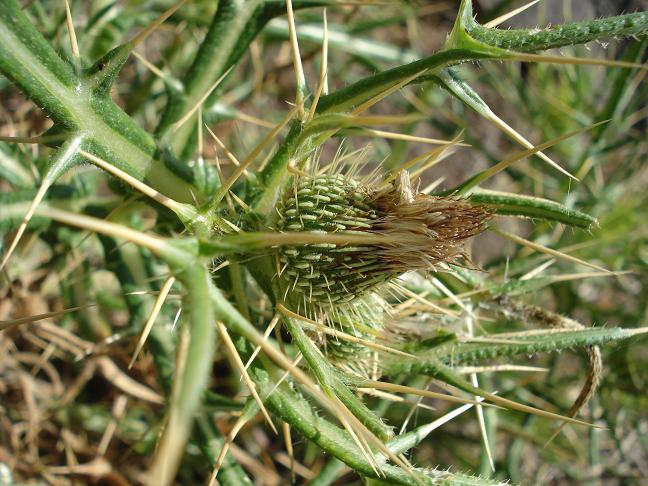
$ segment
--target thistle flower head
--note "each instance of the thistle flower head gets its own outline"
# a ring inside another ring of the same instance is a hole
[[[284,247],[280,250],[281,278],[285,283],[285,300],[306,310],[348,303],[407,271],[416,270],[429,270],[442,263],[456,263],[459,258],[465,257],[463,244],[466,239],[483,231],[492,212],[482,206],[476,206],[467,200],[451,197],[435,197],[415,192],[411,187],[408,174],[403,171],[395,182],[379,187],[364,185],[357,179],[343,175],[318,175],[311,178],[300,178],[286,195],[279,210],[280,218],[277,226],[280,231],[343,232],[359,235],[372,235],[365,245],[352,244],[340,245],[327,243]]]
[[[485,228],[485,224],[492,215],[492,211],[483,206],[474,205],[466,199],[430,196],[412,191],[407,172],[401,172],[399,181],[386,191],[379,192],[373,196],[373,205],[378,208],[380,217],[371,231],[389,236],[385,244],[380,245],[380,256],[387,266],[397,273],[413,270],[428,270],[441,263],[455,263],[458,257],[465,257],[463,241],[482,232]]]

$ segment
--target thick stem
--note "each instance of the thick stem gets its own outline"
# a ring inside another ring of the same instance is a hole
[[[193,201],[191,194],[191,174],[186,172],[181,177],[179,169],[172,169],[156,158],[157,152],[156,142],[107,96],[94,93],[91,84],[76,76],[71,66],[64,62],[28,19],[16,0],[4,0],[0,9],[0,72],[9,78],[53,120],[57,128],[69,132],[69,136],[81,136],[96,150],[96,154],[139,180],[144,180],[159,192],[182,202]]]
[[[170,408],[169,419],[151,470],[150,484],[165,486],[172,483],[192,428],[195,413],[200,405],[202,396],[209,377],[216,339],[212,301],[209,296],[210,281],[208,272],[205,267],[196,263],[177,275],[188,292],[183,302],[183,307],[189,315],[189,339],[184,366],[175,369],[181,374],[176,378]]]

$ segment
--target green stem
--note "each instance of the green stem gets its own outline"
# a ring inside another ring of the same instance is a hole
[[[165,136],[179,119],[201,99],[217,79],[231,66],[235,63],[248,46],[254,27],[254,21],[260,21],[259,16],[264,0],[251,0],[244,2],[229,0],[220,0],[209,29],[203,40],[192,64],[182,81],[182,89],[176,92],[170,90],[168,104],[156,130],[159,137]],[[195,128],[195,123],[189,121],[173,133],[171,145],[177,154],[183,149]]]
[[[542,29],[498,29],[484,27],[475,22],[472,16],[465,16],[466,22],[464,26],[470,36],[479,41],[491,46],[503,49],[521,52],[531,52],[573,45],[582,44],[596,40],[642,35],[648,33],[648,12],[637,12],[629,14],[599,19],[560,24]]]
[[[157,148],[154,140],[113,102],[106,93],[99,95],[93,91],[97,79],[77,78],[72,67],[59,56],[30,22],[16,0],[4,0],[0,12],[0,72],[9,78],[53,120],[56,128],[83,138],[96,149],[95,153],[139,180],[146,180],[149,185],[163,194],[183,202],[192,201],[190,180],[192,175],[185,171],[182,176],[180,167],[169,168],[166,163],[156,160]]]
[[[259,380],[261,395],[265,396],[270,391],[274,389],[273,393],[265,398],[265,402],[271,411],[325,451],[334,456],[363,476],[379,479],[387,484],[425,486],[438,485],[487,486],[501,483],[447,471],[427,471],[416,475],[416,479],[400,468],[384,463],[384,458],[377,456],[380,466],[381,475],[379,476],[345,431],[340,429],[316,414],[308,402],[293,391],[285,383],[275,389],[273,381],[267,377]],[[403,448],[387,443],[388,447],[397,453],[421,440],[422,436],[417,430],[410,432],[405,440],[399,441]]]
[[[431,71],[465,61],[494,58],[499,56],[491,52],[466,49],[447,49],[436,53],[428,57],[394,68],[379,73],[361,80],[349,86],[340,89],[320,99],[317,108],[317,113],[350,111],[378,94],[416,74],[421,72],[421,79],[428,79],[424,76],[429,75]]]
[[[184,366],[175,368],[182,374],[176,377],[169,413],[169,419],[151,470],[152,484],[166,485],[171,484],[181,459],[192,428],[194,416],[200,404],[210,373],[216,339],[212,301],[209,296],[210,281],[207,269],[198,263],[190,266],[184,271],[177,274],[177,278],[183,283],[187,292],[183,302],[183,307],[188,314],[189,338]]]
[[[60,58],[45,39],[34,27],[24,13],[16,0],[3,0],[0,10],[0,71],[19,87],[44,110],[46,114],[66,128],[72,128],[78,125],[68,101],[69,97],[75,95],[75,88],[79,83],[72,66]]]
[[[393,435],[391,428],[384,424],[381,419],[370,410],[366,406],[340,379],[337,372],[328,362],[312,341],[308,338],[299,324],[292,319],[286,318],[284,323],[293,340],[302,353],[322,388],[329,394],[334,393],[354,415],[378,437],[384,441]]]
[[[454,341],[439,345],[425,352],[417,354],[415,359],[392,359],[386,360],[382,363],[384,372],[389,376],[405,375],[434,374],[441,365],[453,365],[477,363],[498,358],[520,355],[529,355],[541,352],[553,352],[576,347],[583,347],[621,341],[642,333],[644,330],[617,328],[590,328],[566,331],[548,330],[536,334],[504,336],[500,338],[501,342],[462,342]],[[498,338],[497,334],[489,337]],[[509,344],[504,340],[510,340]]]

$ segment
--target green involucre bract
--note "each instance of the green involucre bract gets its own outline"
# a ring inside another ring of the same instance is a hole
[[[452,263],[464,256],[464,241],[483,231],[492,213],[487,208],[459,198],[430,196],[412,191],[408,173],[402,172],[395,182],[386,183],[375,187],[363,184],[359,179],[344,175],[318,175],[298,178],[291,189],[287,191],[279,208],[278,230],[330,233],[344,232],[359,235],[371,235],[366,245],[341,245],[329,243],[282,247],[279,251],[280,268],[279,273],[284,291],[284,300],[297,311],[303,310],[310,315],[320,310],[349,303],[407,271],[433,269],[437,264]],[[375,235],[385,237],[376,243]]]

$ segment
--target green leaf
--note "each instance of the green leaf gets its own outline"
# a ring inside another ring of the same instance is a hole
[[[265,402],[271,411],[289,424],[306,438],[318,445],[321,449],[337,458],[364,476],[379,479],[390,484],[419,486],[424,485],[457,485],[486,486],[499,483],[461,474],[456,474],[449,471],[426,471],[416,470],[416,479],[406,472],[399,468],[385,463],[383,456],[376,456],[381,462],[381,476],[379,476],[345,431],[335,426],[317,414],[306,400],[292,391],[288,385],[284,383],[275,389],[273,381],[270,377],[256,376],[263,397],[274,389],[273,393],[266,398]]]
[[[0,179],[4,179],[14,187],[19,188],[29,188],[34,186],[34,175],[27,170],[25,161],[26,157],[19,150],[14,150],[6,144],[0,142]]]
[[[353,84],[320,98],[317,108],[317,113],[332,112],[346,112],[351,111],[363,103],[397,85],[418,73],[421,81],[427,80],[429,75],[435,70],[465,61],[494,58],[493,54],[488,52],[476,51],[468,49],[448,49],[436,53],[428,57],[397,67],[390,69],[360,80]]]
[[[599,224],[597,219],[582,212],[568,208],[556,202],[542,198],[521,195],[482,189],[478,189],[469,194],[469,199],[475,203],[487,205],[494,208],[497,214],[531,218],[558,222],[577,227],[588,229]]]
[[[155,141],[110,99],[105,95],[98,96],[81,80],[77,78],[72,67],[63,61],[31,23],[15,0],[7,0],[0,11],[0,71],[15,83],[53,120],[60,130],[71,132],[76,137],[83,138],[85,143],[92,143],[101,157],[140,180],[144,180],[156,190],[181,202],[193,201],[191,184],[186,172],[180,175],[180,169],[162,162],[156,158],[157,148]]]
[[[648,31],[648,12],[637,12],[619,16],[554,25],[543,29],[497,29],[484,27],[478,24],[470,16],[471,22],[466,24],[466,30],[471,37],[481,42],[497,48],[520,52],[530,52],[586,43],[591,41],[645,35]]]
[[[484,342],[477,341],[469,342],[454,341],[434,348],[429,351],[416,354],[417,359],[386,359],[384,367],[387,374],[392,375],[403,373],[411,375],[432,373],[442,363],[448,365],[453,365],[477,363],[498,358],[533,354],[541,352],[554,352],[576,347],[584,347],[622,341],[637,335],[648,332],[646,328],[630,329],[611,327],[613,328],[589,328],[577,330],[553,329],[501,335],[496,334],[484,336]]]

